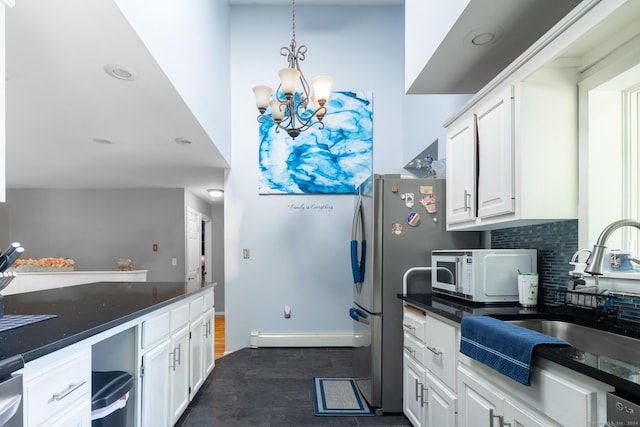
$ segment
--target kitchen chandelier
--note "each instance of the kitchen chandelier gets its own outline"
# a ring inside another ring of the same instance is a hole
[[[256,104],[260,113],[257,122],[262,123],[269,121],[275,124],[276,134],[281,129],[287,132],[290,137],[294,139],[303,132],[318,124],[318,129],[324,128],[323,119],[326,113],[331,87],[333,80],[330,76],[323,75],[312,78],[313,96],[310,90],[310,86],[301,71],[299,62],[304,60],[307,49],[306,45],[297,46],[295,38],[295,0],[292,0],[292,39],[289,47],[284,46],[280,50],[280,54],[287,57],[289,67],[279,70],[279,76],[281,81],[275,92],[268,86],[259,85],[253,88],[256,99]],[[271,107],[271,115],[266,114],[267,107]],[[303,92],[297,91],[299,81]]]

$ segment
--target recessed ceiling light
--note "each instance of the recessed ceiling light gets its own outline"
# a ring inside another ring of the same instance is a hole
[[[473,45],[480,46],[488,44],[492,42],[495,38],[495,34],[491,33],[482,33],[477,35],[472,38],[471,42]]]
[[[114,144],[114,142],[110,140],[101,138],[93,138],[92,141],[98,144],[109,145]]]
[[[493,44],[503,37],[504,32],[503,28],[499,27],[483,27],[481,28],[477,28],[469,32],[464,38],[464,43],[466,46],[481,47],[487,46]]]
[[[225,192],[221,189],[208,189],[207,192],[211,197],[216,198],[221,198],[224,193]]]
[[[178,137],[173,140],[178,144],[183,145],[188,145],[192,143],[193,142],[185,138],[179,137]]]
[[[128,67],[123,66],[114,64],[108,64],[104,66],[105,72],[109,75],[115,78],[122,80],[134,80],[138,77],[137,73],[132,69]]]

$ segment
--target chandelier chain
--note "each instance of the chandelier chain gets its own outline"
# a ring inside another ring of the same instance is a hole
[[[295,13],[295,0],[292,0],[292,38],[295,42],[296,35],[295,18],[296,18]]]

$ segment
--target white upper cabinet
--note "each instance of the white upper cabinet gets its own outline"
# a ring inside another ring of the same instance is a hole
[[[640,32],[637,26],[630,25],[628,17],[640,15],[638,2],[621,0],[603,1],[585,0],[486,85],[444,124],[447,131],[447,230],[487,230],[578,218],[578,204],[579,172],[578,163],[585,150],[578,151],[580,126],[579,122],[578,85],[584,75],[599,67],[601,61]]]

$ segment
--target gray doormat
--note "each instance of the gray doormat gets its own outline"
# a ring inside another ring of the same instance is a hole
[[[370,409],[366,401],[361,394],[354,379],[348,378],[333,378],[313,377],[314,414],[318,416],[375,416],[374,412]]]
[[[44,315],[5,315],[0,318],[0,332],[3,332],[12,329],[50,319],[56,317],[56,315],[46,314]]]

